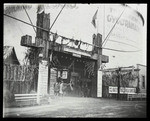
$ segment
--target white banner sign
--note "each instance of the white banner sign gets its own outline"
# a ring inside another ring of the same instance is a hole
[[[120,87],[120,94],[135,94],[136,92],[136,88],[132,88],[124,87]],[[114,94],[112,93],[117,94],[118,92],[118,87],[110,86],[109,87],[109,93],[111,93]]]
[[[91,55],[85,52],[80,51],[73,49],[72,49],[68,47],[64,47],[64,51],[75,53],[75,54],[87,56],[91,57]]]
[[[102,97],[102,71],[98,71],[97,86],[97,97]]]
[[[47,61],[42,61],[42,63],[39,63],[39,68],[38,81],[38,94],[43,94],[41,95],[47,94],[48,82],[48,66],[45,65],[47,65]]]

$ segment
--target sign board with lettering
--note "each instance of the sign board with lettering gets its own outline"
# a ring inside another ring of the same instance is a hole
[[[136,88],[122,87],[120,87],[120,94],[136,94]],[[110,86],[109,87],[109,93],[116,94],[118,93],[118,87]]]
[[[139,13],[135,10],[134,10],[128,6],[127,6],[120,4],[105,4],[103,8],[102,6],[101,8],[103,12],[101,13],[99,13],[99,19],[104,18],[101,26],[103,29],[102,31],[103,35],[103,38],[105,38],[108,34],[116,22],[118,20],[117,24],[116,24],[111,33],[108,39],[109,44],[107,44],[107,47],[114,48],[114,50],[116,46],[114,45],[119,44],[115,42],[117,41],[120,42],[119,45],[126,43],[126,46],[125,44],[119,48],[117,48],[123,50],[127,50],[126,48],[128,47],[128,51],[129,50],[133,50],[131,51],[138,50],[140,43],[142,39],[142,29],[144,22],[144,20],[140,13]],[[118,19],[121,14],[119,21]],[[122,11],[123,13],[121,16]],[[104,27],[103,28],[102,26],[104,25]],[[103,15],[100,14],[104,13],[103,14]]]

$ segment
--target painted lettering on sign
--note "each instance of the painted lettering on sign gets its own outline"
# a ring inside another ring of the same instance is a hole
[[[118,21],[117,24],[125,27],[128,28],[135,30],[135,31],[139,31],[139,28],[136,24],[131,21],[124,19],[122,19]],[[107,15],[107,21],[113,23],[115,23],[116,22],[118,18],[112,15]]]
[[[120,87],[120,94],[135,94],[136,92],[136,88],[122,87]],[[118,87],[110,86],[109,87],[109,93],[116,94],[118,93]]]
[[[142,28],[144,23],[143,20],[139,14],[134,10],[129,7],[117,4],[112,5],[108,4],[109,5],[105,5],[104,14],[104,24],[105,26],[103,32],[103,38],[105,38],[108,34],[114,25],[115,26],[109,37],[108,40],[110,40],[109,42],[109,46],[110,44],[112,49],[113,47],[113,43],[115,47],[115,42],[117,41],[121,43],[121,42],[126,43],[132,46],[125,45],[127,46],[120,46],[120,49],[125,50],[128,46],[128,50],[134,50],[134,51],[140,48],[140,44],[142,39],[142,33],[143,29]],[[117,24],[115,25],[117,19],[118,21]],[[121,14],[122,12],[124,13],[122,15]],[[119,18],[120,15],[122,17]],[[108,44],[107,46],[109,47]],[[123,11],[124,10],[124,12]]]

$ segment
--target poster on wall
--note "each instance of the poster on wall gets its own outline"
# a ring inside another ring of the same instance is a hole
[[[120,87],[120,94],[135,94],[136,92],[136,88],[122,87]],[[118,87],[110,86],[109,87],[109,93],[113,94],[117,94],[118,92]]]
[[[66,71],[68,70],[63,70],[62,75],[62,79],[67,79],[68,72]]]

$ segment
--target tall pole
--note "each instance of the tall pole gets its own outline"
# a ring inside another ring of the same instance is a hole
[[[117,73],[118,71],[118,89],[117,100],[121,99],[120,98],[120,87],[121,75],[121,68],[118,68]]]

